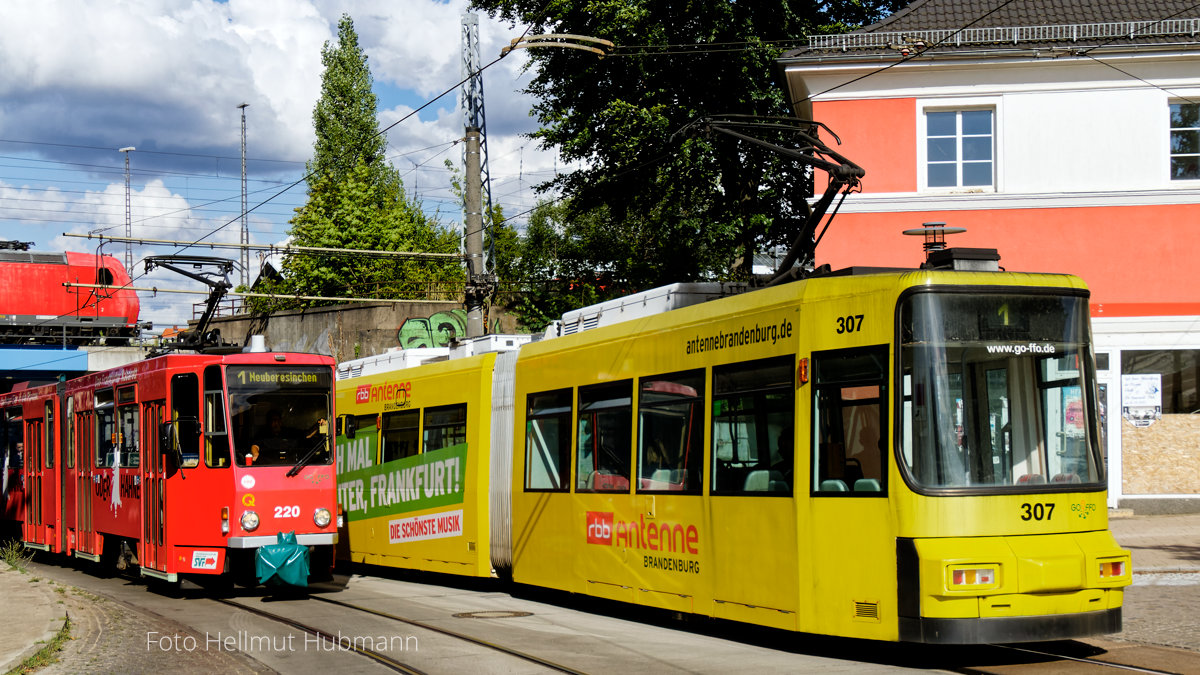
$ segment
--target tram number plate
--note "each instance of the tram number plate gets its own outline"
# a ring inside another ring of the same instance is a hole
[[[1020,505],[1021,513],[1021,520],[1026,521],[1035,520],[1039,521],[1051,519],[1055,504],[1051,503],[1024,503]]]
[[[274,506],[274,518],[290,518],[299,517],[300,513],[300,508],[297,504],[290,506]]]
[[[863,313],[855,315],[849,315],[841,317],[837,317],[836,322],[836,333],[841,334],[852,333],[860,331],[864,317]]]

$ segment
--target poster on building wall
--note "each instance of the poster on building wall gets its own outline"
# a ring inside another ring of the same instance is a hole
[[[1162,409],[1162,389],[1161,374],[1128,374],[1122,375],[1122,416],[1136,427],[1147,427],[1160,418]]]

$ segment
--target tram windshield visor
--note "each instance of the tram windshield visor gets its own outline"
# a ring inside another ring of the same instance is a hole
[[[292,466],[308,456],[307,464],[329,464],[331,460],[329,430],[332,379],[329,369],[316,367],[276,366],[229,366],[227,377],[235,455],[238,466]]]
[[[899,455],[907,477],[919,487],[935,489],[1042,489],[1094,486],[1100,483],[1093,367],[1088,342],[1086,298],[1072,296],[918,292],[901,302],[900,313],[900,362]]]

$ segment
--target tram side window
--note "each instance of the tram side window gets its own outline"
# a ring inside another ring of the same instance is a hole
[[[638,492],[679,492],[698,495],[702,484],[704,405],[704,370],[692,371],[642,378],[639,382],[638,453]]]
[[[74,423],[74,397],[67,397],[66,402],[66,422],[65,426],[66,436],[66,464],[68,468],[74,468],[76,461],[76,437]]]
[[[47,402],[45,405],[45,432],[46,436],[44,445],[45,449],[45,468],[54,468],[56,451],[55,436],[55,419],[53,402]]]
[[[140,463],[140,458],[138,441],[139,413],[137,405],[124,405],[117,408],[117,432],[115,441],[120,447],[119,459],[121,468],[131,468],[138,467]]]
[[[566,491],[569,485],[571,448],[572,390],[568,389],[530,394],[527,398],[526,429],[525,490]]]
[[[579,400],[577,448],[576,487],[579,491],[628,492],[630,481],[630,461],[632,434],[632,380],[624,381],[579,388]]]
[[[453,405],[425,408],[424,416],[423,452],[430,452],[467,443],[467,430],[466,425],[467,405],[463,403]]]
[[[114,416],[114,399],[112,390],[108,389],[94,391],[94,404],[96,420],[96,450],[95,465],[99,468],[117,466],[119,446],[116,442],[116,428]]]
[[[888,352],[885,346],[867,348],[814,353],[813,420],[812,426],[814,437],[813,494],[828,496],[886,496],[887,387],[886,380]]]
[[[383,414],[382,462],[386,463],[418,454],[420,446],[419,437],[420,410],[402,410]],[[372,419],[368,424],[373,428],[376,421]]]
[[[90,411],[85,412],[76,412],[75,417],[75,431],[78,447],[78,461],[80,466],[84,467],[93,463],[95,438],[94,427],[94,414]]]
[[[737,494],[771,496],[791,496],[795,457],[795,396],[794,375],[795,357],[791,355],[721,366],[713,368],[712,439],[713,474],[711,490],[715,494]]]
[[[21,469],[23,464],[23,450],[22,413],[20,408],[11,408],[4,411],[2,420],[3,428],[0,437],[0,451],[3,455],[3,466],[10,470]]]

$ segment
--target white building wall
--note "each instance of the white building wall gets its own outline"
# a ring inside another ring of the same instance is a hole
[[[1138,90],[1049,91],[1005,94],[997,122],[1002,191],[1022,193],[1104,191],[1121,191],[1160,188],[1166,183],[1166,139],[1162,133],[1168,113],[1164,92],[1149,87]],[[1147,124],[1157,118],[1162,124]]]

